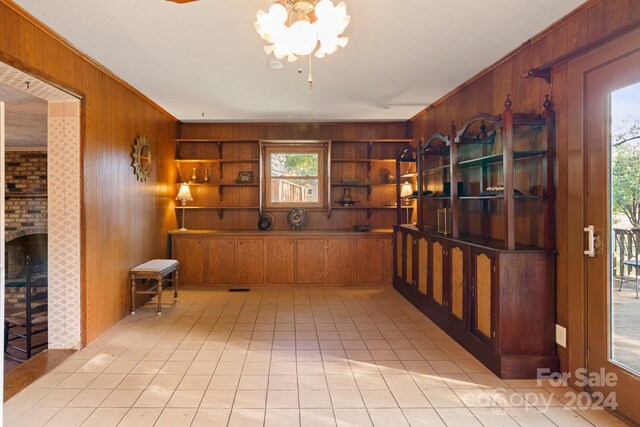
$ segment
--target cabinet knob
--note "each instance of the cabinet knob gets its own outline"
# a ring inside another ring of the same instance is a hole
[[[292,244],[294,242],[291,240],[289,240],[289,244]]]
[[[361,240],[359,240],[358,243],[361,244],[364,242]]]
[[[244,241],[240,241],[239,244],[239,245],[243,245],[244,243]]]
[[[299,245],[302,245],[303,243],[303,241],[301,240],[299,240]]]

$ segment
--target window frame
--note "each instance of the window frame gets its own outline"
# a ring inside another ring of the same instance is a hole
[[[304,208],[309,209],[326,208],[326,203],[327,173],[328,141],[293,141],[289,142],[279,141],[263,141],[263,149],[261,150],[263,158],[264,172],[262,177],[264,186],[263,199],[262,205],[267,209],[288,208]],[[310,176],[296,177],[303,179],[317,179],[318,185],[317,193],[318,197],[318,202],[272,202],[271,184],[274,179],[282,179],[287,177],[271,175],[271,154],[318,154],[318,175]]]

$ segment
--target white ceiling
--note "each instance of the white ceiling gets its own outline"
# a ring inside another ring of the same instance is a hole
[[[47,146],[47,129],[48,107],[47,101],[19,90],[7,85],[0,83],[0,101],[5,102],[5,144],[7,149],[22,148],[41,148]]]
[[[257,9],[267,10],[272,0],[204,0],[182,5],[160,0],[13,0],[22,7],[182,121],[288,121],[405,120],[494,62],[580,5],[583,0],[345,0],[352,21],[344,34],[350,38],[347,47],[321,60],[313,59],[314,90],[310,90],[306,82],[308,65],[306,58],[277,71],[267,69],[263,42],[253,28]],[[296,72],[299,65],[305,70],[301,75]]]

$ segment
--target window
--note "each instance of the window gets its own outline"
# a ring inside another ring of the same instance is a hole
[[[323,197],[326,144],[307,143],[309,144],[267,144],[265,151],[265,169],[266,207],[322,207],[324,203]]]

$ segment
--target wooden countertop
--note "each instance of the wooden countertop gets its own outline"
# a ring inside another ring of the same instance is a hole
[[[181,232],[177,230],[172,230],[168,232],[172,237],[175,236],[266,236],[288,236],[292,237],[297,236],[301,237],[310,236],[334,236],[338,237],[343,235],[358,236],[364,237],[368,235],[385,236],[392,236],[392,229],[378,229],[362,232],[358,232],[348,229],[343,230],[314,230],[302,231],[280,230],[265,231],[253,230],[189,230],[185,232]]]

